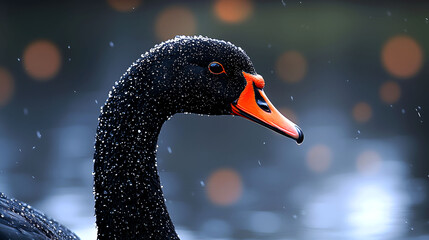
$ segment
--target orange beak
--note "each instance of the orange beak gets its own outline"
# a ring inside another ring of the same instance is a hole
[[[285,117],[274,107],[265,94],[263,90],[265,83],[261,75],[255,75],[244,72],[242,72],[247,82],[245,89],[243,91],[237,100],[231,104],[233,115],[237,115],[243,117],[260,124],[288,137],[295,139],[298,144],[302,143],[304,138],[302,130],[294,123]]]

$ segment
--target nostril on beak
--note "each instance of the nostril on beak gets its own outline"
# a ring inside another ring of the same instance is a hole
[[[271,112],[268,105],[265,101],[262,100],[262,101],[259,99],[256,100],[258,106],[263,110],[267,112]]]
[[[267,103],[261,95],[259,91],[260,91],[256,86],[254,82],[253,85],[255,95],[255,99],[257,104],[260,108],[266,112],[270,113],[271,111]]]

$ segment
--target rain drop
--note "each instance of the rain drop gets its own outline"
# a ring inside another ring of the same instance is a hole
[[[401,109],[401,113],[404,114],[406,113],[405,109]]]
[[[203,188],[205,185],[204,181],[201,180],[200,183],[200,184]]]
[[[168,152],[169,152],[171,155],[172,151],[171,147],[167,147]]]
[[[109,45],[110,47],[114,47],[114,43],[111,41],[110,40]]]
[[[24,108],[23,111],[24,115],[28,115],[28,113],[29,113],[27,108]]]
[[[39,139],[41,139],[42,135],[41,135],[40,131],[37,131],[36,134]]]
[[[17,61],[20,62],[22,60],[19,58],[17,58]]]

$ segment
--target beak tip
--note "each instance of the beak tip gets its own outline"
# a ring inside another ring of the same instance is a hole
[[[298,138],[296,140],[297,144],[300,145],[302,143],[304,139],[304,135],[302,130],[297,126],[295,126],[296,129],[298,133]]]

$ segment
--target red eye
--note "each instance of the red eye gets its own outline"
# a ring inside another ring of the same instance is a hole
[[[226,73],[222,65],[218,62],[213,62],[211,63],[210,63],[208,67],[209,71],[213,74],[219,74],[223,73],[227,74]]]

